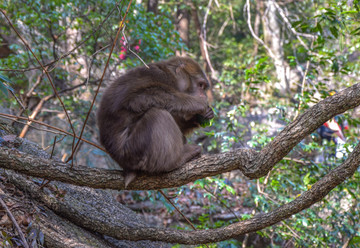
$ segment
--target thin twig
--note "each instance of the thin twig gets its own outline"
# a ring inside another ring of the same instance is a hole
[[[240,219],[234,211],[228,206],[224,203],[222,201],[216,194],[215,191],[213,194],[208,188],[204,187],[203,189],[213,196],[219,203],[220,201],[221,206],[222,205],[231,212],[238,221],[242,221]]]
[[[124,22],[130,8],[132,1],[133,0],[130,0],[126,11],[124,16],[121,21],[114,41],[109,54],[103,73],[94,96],[92,103],[88,112],[81,131],[78,142],[76,143],[75,147],[72,151],[72,153],[67,161],[67,162],[71,160],[73,161],[73,156],[76,150],[80,143],[84,130],[91,112],[95,102],[97,96],[101,86],[108,66],[111,58],[112,53],[116,44],[118,37],[123,27]],[[73,168],[73,164],[72,162],[72,166]]]
[[[290,226],[285,223],[285,221],[282,221],[283,225],[289,229],[292,234],[293,234],[296,239],[301,240],[301,236],[296,233]]]
[[[67,135],[59,134],[64,136],[60,137],[62,138],[58,140],[55,142],[58,143],[62,141],[66,136]],[[45,151],[54,145],[54,143],[49,145],[43,149]]]
[[[124,30],[125,32],[126,26],[126,24],[125,24],[123,29],[122,30],[123,38],[124,36],[126,46],[129,51],[133,54],[143,63],[145,67],[149,69],[150,67],[144,62],[142,58],[131,49],[126,36]]]
[[[120,0],[116,5],[108,14],[105,18],[91,34],[71,50],[65,53],[57,59],[50,62],[43,66],[48,67],[49,67],[56,63],[62,59],[68,56],[81,46],[88,40],[93,37],[94,34],[99,31],[99,30],[112,14],[115,10],[117,6],[122,2]],[[1,69],[0,67],[0,71],[12,71],[25,72],[27,71],[40,69],[43,67],[39,66],[37,67],[35,67],[23,69]]]
[[[57,136],[55,136],[54,139],[53,145],[50,157],[50,159],[52,159],[55,147],[57,138]]]
[[[108,14],[105,18],[91,34],[85,39],[72,49],[63,55],[58,59],[54,61],[49,65],[56,63],[53,67],[54,69],[56,66],[56,65],[61,59],[66,57],[72,53],[81,46],[88,40],[93,37],[96,32],[98,32],[103,25],[105,23],[115,10],[122,1],[123,0],[120,0],[115,6]]]
[[[196,230],[196,228],[192,223],[180,210],[172,201],[169,197],[168,198],[162,190],[159,190],[159,191],[163,196],[176,210],[188,223],[193,229],[194,230]],[[207,244],[204,244],[205,246],[209,248]]]
[[[256,40],[262,45],[263,45],[266,50],[267,50],[269,54],[272,58],[276,58],[276,57],[269,47],[254,33],[251,23],[250,3],[250,1],[248,0],[246,0],[246,4],[245,4],[244,8],[246,8],[247,12],[247,17],[248,15],[247,21],[250,32],[255,39]]]
[[[47,186],[51,181],[52,180],[47,180],[47,182],[45,182],[46,180],[45,178],[39,188],[40,190]]]
[[[272,1],[274,5],[277,9],[280,15],[283,19],[287,25],[289,30],[294,34],[302,45],[307,49],[309,49],[308,47],[300,37],[301,36],[308,38],[314,39],[318,36],[316,35],[309,34],[297,32],[292,26],[286,15],[283,10],[278,4],[276,1]]]
[[[277,204],[280,204],[278,201],[270,197],[268,193],[264,192],[260,185],[260,181],[258,178],[257,183],[257,187],[258,193],[262,195],[266,198],[267,198],[273,202]]]
[[[3,200],[4,195],[0,195],[0,203],[7,213],[8,217],[9,216],[17,230],[20,237],[22,241],[23,245],[25,248],[29,248],[29,246],[23,233],[21,229],[16,220],[9,209],[8,208],[6,204]]]
[[[21,40],[26,47],[37,61],[42,68],[46,75],[53,89],[53,90],[62,106],[74,135],[75,136],[76,133],[71,121],[70,116],[69,116],[65,106],[58,93],[54,85],[50,75],[46,68],[45,68],[32,50],[28,44],[25,40],[20,34],[14,26],[11,21],[6,14],[4,10],[0,8],[0,12],[2,12],[2,13],[7,20],[12,29],[14,30],[17,35]],[[74,136],[72,147],[72,150],[74,150],[75,137]]]
[[[24,117],[18,116],[2,113],[0,113],[0,116],[5,117],[17,118],[19,119],[31,121],[40,125],[53,129],[70,136],[74,137],[99,149],[107,153],[107,151],[99,145],[96,144],[92,142],[82,138],[77,137],[79,136],[74,135],[71,133],[56,127],[50,125],[40,121]]]
[[[59,135],[65,135],[62,133],[46,129],[40,128],[30,125],[31,128],[41,131],[43,131]],[[0,114],[0,118],[8,119],[13,121],[14,122],[24,125],[24,126],[28,124],[26,123],[15,119],[19,117],[13,117],[1,116]],[[26,119],[27,121],[27,118],[23,118]],[[67,136],[66,134],[65,136]]]
[[[8,90],[18,103],[25,112],[26,108],[20,99],[18,98],[13,90],[14,89],[8,89]]]
[[[28,118],[35,119],[37,115],[40,111],[44,103],[49,100],[52,96],[50,95],[51,96],[47,96],[43,98],[42,98],[35,108],[33,112]],[[23,128],[19,136],[20,138],[24,138],[27,132],[30,125],[31,125],[32,121],[28,121],[28,122]]]
[[[89,57],[90,59],[90,63],[88,71],[88,74],[86,80],[84,82],[85,85],[87,86],[89,82],[91,75],[91,70],[94,62],[95,56],[95,55],[103,50],[107,49],[110,45],[106,45],[106,46],[102,48],[97,51],[96,51]]]
[[[36,81],[29,91],[27,92],[25,96],[26,96],[27,99],[31,96],[33,92],[36,88],[41,82],[44,75],[44,73],[41,73],[38,77]]]

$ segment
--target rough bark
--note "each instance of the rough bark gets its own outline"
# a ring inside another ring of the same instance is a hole
[[[41,230],[44,235],[45,239],[45,246],[55,248],[73,247],[92,248],[110,248],[114,247],[113,245],[91,233],[82,228],[79,227],[67,220],[62,218],[45,207],[44,210],[39,214],[35,215],[35,221],[34,226]]]
[[[115,200],[111,192],[102,190],[97,190],[85,187],[80,187],[59,182],[52,182],[41,190],[38,179],[26,177],[11,170],[5,171],[1,171],[0,175],[8,181],[13,184],[26,195],[29,200],[27,201],[22,200],[31,213],[35,213],[33,224],[41,230],[45,237],[45,244],[49,247],[134,247],[169,247],[167,244],[159,242],[118,240],[108,237],[102,237],[91,232],[112,235],[113,230],[119,231],[124,227],[139,228],[148,227],[143,218]],[[42,150],[37,144],[30,142],[25,139],[21,139],[21,143],[15,142],[17,150],[43,158],[49,157],[49,154]],[[46,205],[38,208],[42,211],[33,211],[33,206],[39,206]]]
[[[358,144],[347,160],[340,166],[333,170],[327,175],[313,185],[311,189],[303,193],[293,201],[280,207],[269,213],[255,215],[253,218],[220,228],[208,230],[190,231],[183,231],[140,226],[134,226],[126,220],[122,223],[116,226],[111,225],[110,229],[103,228],[106,222],[111,222],[114,217],[112,211],[108,212],[108,206],[105,204],[108,199],[103,199],[97,200],[102,193],[94,195],[96,199],[90,198],[85,193],[82,198],[77,199],[79,203],[73,202],[76,207],[68,206],[70,209],[66,209],[65,213],[71,217],[73,222],[77,222],[78,218],[82,218],[81,224],[86,226],[92,230],[97,230],[106,235],[110,235],[118,239],[135,240],[159,240],[170,243],[196,244],[223,241],[247,233],[259,230],[283,220],[309,207],[320,200],[325,196],[334,188],[348,178],[351,177],[360,165],[360,144]],[[61,199],[57,201],[54,197],[48,196],[47,202],[57,211],[63,207]],[[29,192],[33,193],[35,198],[37,198],[36,194],[43,194],[38,190],[33,190],[28,181],[25,183],[18,179],[18,186],[26,187]],[[93,207],[89,212],[84,212],[78,215],[71,210],[74,209],[81,210],[90,203]],[[98,215],[102,215],[103,220],[101,227],[96,226],[99,223],[92,223],[95,215],[96,219]],[[73,197],[73,191],[64,195],[69,197]],[[17,177],[25,177],[12,173]],[[16,182],[12,177],[8,176],[12,181]],[[95,201],[95,205],[90,202]],[[57,209],[54,205],[59,206]],[[96,190],[89,190],[94,192]]]
[[[115,237],[117,236],[112,232],[118,232],[125,227],[134,228],[142,228],[149,227],[141,217],[123,205],[116,201],[111,193],[103,190],[97,190],[85,187],[80,187],[57,182],[51,182],[48,186],[41,190],[36,181],[29,179],[22,175],[9,170],[2,174],[19,189],[27,193],[32,199],[43,204],[52,211],[45,209],[41,216],[38,217],[36,223],[45,235],[48,247],[113,247],[114,243],[120,247],[155,247],[169,247],[165,243],[144,241],[132,242],[128,241],[109,239],[112,245],[102,238],[95,235],[87,230]],[[81,244],[84,246],[78,246],[75,244]],[[62,240],[68,240],[67,243]]]
[[[244,175],[252,179],[259,178],[265,175],[304,138],[315,130],[328,120],[335,116],[355,107],[360,105],[360,82],[334,95],[323,100],[309,109],[286,127],[265,147],[261,151],[257,151],[249,149],[240,149],[225,153],[213,155],[205,155],[198,159],[191,161],[179,169],[162,175],[152,176],[141,175],[134,182],[129,185],[127,189],[139,190],[144,189],[155,189],[177,187],[201,178],[215,175],[236,169],[240,169]],[[94,188],[124,189],[124,183],[121,171],[90,168],[83,166],[78,166],[70,169],[68,164],[53,160],[37,157],[14,150],[8,149],[3,146],[0,150],[0,167],[17,171],[32,176],[55,180],[81,186],[86,186]]]
[[[15,195],[13,191],[14,188],[8,186],[0,189],[2,199],[9,199],[13,202],[16,202],[19,213],[16,213],[15,219],[21,220],[21,215],[28,213],[31,218],[31,224],[27,228],[34,234],[34,230],[36,230],[36,234],[31,237],[39,240],[42,233],[44,238],[43,240],[46,247],[58,248],[69,247],[77,247],[88,248],[97,247],[101,248],[114,247],[113,245],[101,238],[73,224],[69,221],[61,217],[57,216],[54,212],[43,206],[39,206],[39,203],[27,197],[23,198],[25,194],[20,194],[19,189]],[[0,174],[3,176],[6,174],[2,173]],[[31,246],[33,244],[28,240]],[[6,185],[9,185],[8,181]],[[20,216],[16,215],[20,213]]]
[[[26,188],[31,194],[33,198],[41,201],[58,214],[64,216],[80,226],[122,240],[155,240],[170,243],[195,244],[223,241],[247,233],[253,232],[275,224],[309,207],[322,199],[334,188],[352,175],[360,165],[360,144],[358,144],[345,162],[314,184],[311,189],[303,193],[293,201],[280,207],[269,213],[259,214],[248,220],[229,225],[225,227],[210,230],[184,231],[150,227],[138,222],[131,222],[132,218],[128,219],[122,219],[128,213],[122,207],[105,195],[104,191],[87,189],[74,186],[66,186],[65,201],[51,197],[51,190],[47,189],[41,192],[33,182],[23,179],[18,179],[18,186]],[[189,163],[180,169],[160,176],[140,176],[129,188],[134,189],[150,189],[178,186],[193,180],[238,168],[246,175],[251,178],[258,178],[265,175],[279,161],[300,141],[329,119],[347,110],[360,105],[360,84],[356,84],[341,92],[325,99],[308,110],[289,125],[263,149],[258,152],[248,149],[242,149],[222,154],[211,156],[206,156]],[[123,180],[120,172],[100,170],[83,167],[78,167],[71,169],[66,164],[53,160],[48,160],[46,155],[39,154],[35,156],[23,153],[35,148],[22,149],[22,152],[12,149],[0,147],[0,167],[17,171],[28,175],[45,177],[54,180],[59,180],[79,185],[85,185],[97,188],[123,189]],[[63,184],[56,182],[58,189],[63,189]],[[23,177],[14,173],[10,178]],[[81,192],[81,197],[77,196],[77,192]],[[121,217],[116,215],[117,212],[121,213]],[[16,144],[21,143],[18,139]]]

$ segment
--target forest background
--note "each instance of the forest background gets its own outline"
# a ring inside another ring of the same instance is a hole
[[[36,143],[50,154],[65,162],[71,158],[73,166],[84,165],[93,168],[120,169],[104,150],[92,144],[98,144],[98,132],[95,119],[96,110],[103,91],[109,83],[131,68],[179,55],[192,57],[201,64],[213,85],[208,95],[216,115],[212,125],[196,132],[191,138],[191,142],[202,145],[204,154],[221,154],[243,148],[260,150],[268,145],[281,130],[317,103],[357,83],[359,79],[360,51],[359,1],[355,0],[314,1],[272,0],[232,0],[136,1],[39,1],[5,0],[0,3],[0,148],[16,142],[16,138],[9,133]],[[260,213],[267,213],[295,199],[333,169],[344,163],[359,142],[360,109],[353,107],[335,118],[342,132],[334,132],[331,140],[324,139],[319,132],[321,124],[302,140],[263,177],[251,181],[237,169],[211,177],[205,177],[176,188],[164,190],[165,194],[177,196],[169,201],[160,191],[112,191],[118,202],[143,215],[146,222],[158,227],[191,230],[191,226],[185,221],[184,216],[191,221],[196,229],[213,229],[248,219]],[[360,198],[359,169],[353,174],[310,208],[267,228],[208,244],[213,247],[360,247]],[[30,227],[33,220],[28,212],[13,210],[28,243],[44,246],[44,231]],[[5,247],[22,243],[18,233],[3,210],[0,240]],[[72,154],[73,132],[90,142],[79,142],[76,152]],[[1,190],[7,191],[7,175],[1,177]],[[174,204],[182,212],[184,217],[175,209]],[[2,196],[11,205],[8,197]]]

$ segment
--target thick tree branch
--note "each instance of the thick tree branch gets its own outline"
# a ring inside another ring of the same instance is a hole
[[[78,166],[71,169],[69,164],[58,161],[38,157],[24,153],[14,149],[9,149],[4,147],[0,147],[0,168],[10,169],[30,176],[39,177],[54,181],[59,181],[76,185],[96,188],[119,189],[117,190],[125,189],[121,170],[108,170],[91,168],[84,166]],[[250,159],[249,158],[254,151],[247,149],[240,149],[240,150],[212,156],[204,156],[201,158],[193,161],[178,170],[165,174],[157,176],[148,176],[144,175],[137,177],[135,181],[129,185],[126,189],[132,189],[143,190],[167,188],[180,186],[206,176],[213,176],[223,172],[231,171],[236,169],[240,166],[245,166]]]
[[[222,241],[247,233],[256,231],[275,224],[309,207],[322,199],[334,188],[348,178],[351,177],[360,165],[360,144],[358,144],[351,155],[349,157],[342,165],[336,168],[313,185],[311,189],[305,192],[300,196],[291,202],[280,207],[269,213],[259,214],[249,220],[243,221],[221,228],[208,230],[192,231],[181,231],[165,229],[149,228],[136,229],[128,228],[122,229],[115,233],[112,234],[121,239],[129,239],[135,236],[130,234],[136,233],[136,238],[131,240],[145,239],[148,240],[154,240],[154,238],[171,243],[196,244]]]
[[[241,149],[225,153],[214,155],[207,155],[188,163],[181,168],[172,172],[156,176],[140,176],[126,189],[157,189],[181,186],[192,181],[209,176],[213,176],[221,173],[239,169],[250,178],[259,178],[267,174],[285,155],[289,153],[296,144],[331,118],[350,109],[360,105],[360,84],[358,83],[333,96],[327,98],[317,104],[308,110],[291,123],[271,142],[259,152],[249,149]],[[0,167],[17,171],[32,176],[45,178],[51,180],[55,180],[82,186],[97,188],[124,189],[124,184],[122,174],[120,171],[97,169],[79,166],[71,170],[67,164],[60,162],[36,157],[13,150],[5,148],[0,148]]]
[[[105,225],[103,220],[96,214],[92,218],[67,204],[67,205],[41,194],[36,195],[38,191],[27,187],[34,197],[39,199],[58,213],[72,220],[77,224],[97,232],[119,239],[134,240],[156,240],[171,243],[196,244],[223,241],[247,233],[263,229],[287,218],[309,207],[322,199],[334,188],[352,175],[360,165],[360,144],[358,144],[345,162],[313,185],[311,189],[289,203],[282,206],[269,213],[259,214],[248,220],[239,222],[219,229],[192,231],[183,231],[148,227],[144,226],[130,226],[111,222],[111,218],[105,218],[110,224]],[[285,128],[275,139],[259,152],[248,149],[242,149],[226,153],[210,156],[204,156],[187,164],[180,169],[160,176],[141,176],[129,187],[133,189],[152,189],[177,186],[202,177],[213,175],[238,168],[242,170],[244,174],[252,178],[257,178],[263,176],[294,147],[301,140],[330,118],[360,104],[360,83],[345,90],[320,102],[308,110]],[[0,147],[0,167],[14,170],[28,175],[44,177],[53,180],[57,180],[79,185],[86,185],[91,187],[119,189],[123,189],[123,179],[120,171],[109,171],[79,166],[70,170],[69,165],[56,161],[25,154],[14,149]],[[68,192],[67,196],[75,195]],[[26,180],[22,180],[23,185]]]
[[[360,105],[360,82],[344,90],[333,96],[326,98],[306,111],[291,123],[284,128],[266,147],[264,147],[246,171],[242,171],[245,175],[251,178],[259,178],[266,175],[279,161],[291,151],[293,147],[299,143],[303,139],[314,131],[328,120],[335,116]]]
[[[91,230],[100,233],[109,233],[114,227],[118,230],[125,226],[135,228],[140,228],[149,226],[142,217],[116,201],[111,192],[102,190],[96,190],[85,187],[81,187],[57,182],[52,182],[42,190],[33,178],[29,178],[15,172],[8,170],[0,174],[6,177],[9,182],[13,184],[19,189],[26,193],[27,197],[31,198],[31,208],[28,212],[36,212],[36,216],[34,217],[35,225],[41,229],[45,236],[45,242],[48,247],[115,247],[106,242],[104,238],[99,235],[94,235]],[[116,247],[129,248],[136,247],[145,248],[171,247],[166,244],[158,242],[140,241],[135,242],[124,240],[110,240],[112,244],[116,244]],[[32,210],[34,205],[38,205],[37,200],[47,207],[42,206],[40,212]],[[49,207],[52,211],[48,210]]]
[[[73,189],[58,183],[57,189],[67,190],[65,195],[65,199],[57,199],[36,189],[36,187],[33,183],[14,173],[9,177],[12,182],[14,178],[19,177],[16,181],[19,187],[24,187],[29,191],[33,198],[40,200],[50,207],[56,212],[72,220],[77,224],[97,232],[122,240],[154,240],[163,241],[169,243],[196,244],[214,242],[225,240],[247,233],[256,231],[275,224],[309,207],[322,199],[334,188],[348,178],[351,177],[360,165],[360,144],[358,144],[347,160],[340,166],[336,168],[313,185],[311,189],[305,192],[291,202],[280,207],[269,213],[259,214],[248,220],[229,225],[225,227],[209,230],[189,231],[185,231],[157,228],[131,224],[131,220],[124,220],[108,217],[109,212],[104,209],[112,209],[111,205],[117,205],[112,203],[110,197],[107,201],[101,200],[102,195],[101,191],[96,192],[90,189],[84,189],[81,197],[76,196],[76,191],[81,189]],[[88,209],[92,208],[91,213],[83,212],[84,205],[94,204]],[[89,200],[88,193],[99,196],[93,197],[99,201]],[[73,200],[68,201],[68,198],[73,198]],[[79,205],[83,207],[76,207]]]
[[[111,248],[115,248],[100,237],[84,229],[57,215],[52,211],[42,205],[41,208],[37,208],[38,203],[25,197],[26,194],[20,196],[17,194],[13,195],[12,188],[2,187],[2,197],[6,199],[11,199],[11,201],[15,201],[18,206],[16,211],[18,212],[17,217],[25,212],[28,213],[32,224],[27,227],[31,230],[27,234],[28,242],[31,243],[31,247],[40,247],[31,242],[34,238],[42,236],[38,233],[34,233],[34,228],[39,230],[44,236],[44,243],[45,247],[57,248],[72,247],[78,247]],[[23,175],[21,178],[27,180]],[[21,232],[18,229],[18,236]],[[17,211],[20,207],[21,211]],[[28,235],[31,231],[32,235]],[[25,189],[24,192],[29,190]],[[133,245],[128,247],[134,247]]]

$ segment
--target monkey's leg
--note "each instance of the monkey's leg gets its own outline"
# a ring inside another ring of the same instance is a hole
[[[129,137],[126,142],[129,147],[128,152],[129,150],[133,155],[134,160],[131,167],[129,170],[138,171],[151,174],[166,172],[176,169],[180,164],[183,153],[183,135],[174,119],[168,111],[156,108],[152,108],[145,113],[144,114],[131,129]]]
[[[188,144],[184,144],[184,148],[183,152],[181,165],[182,165],[196,158],[201,156],[201,147],[197,145]]]

